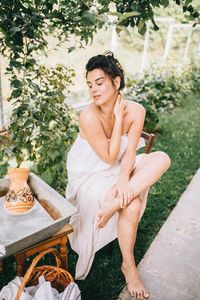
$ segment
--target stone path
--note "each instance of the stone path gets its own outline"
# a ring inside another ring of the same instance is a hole
[[[200,168],[193,178],[191,182],[166,221],[138,266],[139,273],[145,284],[150,294],[149,300],[200,300]],[[120,300],[131,300],[136,299],[129,295],[125,287],[117,299]]]

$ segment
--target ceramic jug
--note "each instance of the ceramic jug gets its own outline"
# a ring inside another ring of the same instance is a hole
[[[9,212],[16,214],[18,214],[26,212],[31,208],[33,207],[34,203],[34,198],[29,186],[27,182],[29,173],[29,169],[25,168],[9,168],[8,170],[8,174],[10,181],[10,186],[8,191],[5,197],[4,206]]]

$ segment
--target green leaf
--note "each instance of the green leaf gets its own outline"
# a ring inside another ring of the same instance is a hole
[[[31,59],[27,59],[26,62],[25,66],[27,67],[34,66],[32,65],[36,64],[36,60],[32,58]]]
[[[73,51],[77,48],[74,47],[69,47],[68,49],[68,53],[74,52]]]
[[[121,31],[122,33],[123,27],[124,26],[117,25],[116,27],[116,31],[118,35],[120,35]]]
[[[22,83],[20,80],[16,79],[15,79],[11,81],[11,86],[12,86],[16,89],[20,87],[21,89]]]
[[[50,172],[47,171],[41,174],[41,178],[50,185],[52,184],[53,180],[53,178]]]
[[[199,13],[196,11],[192,14],[193,18],[198,18],[199,17]],[[194,26],[193,25],[193,27],[194,27]]]
[[[17,32],[18,32],[22,29],[19,27],[14,26],[12,27],[11,27],[10,31],[11,31],[13,35]]]
[[[60,154],[58,151],[53,151],[55,152],[49,152],[48,155],[54,162],[58,156],[59,158]]]
[[[186,0],[185,3],[186,6],[190,4],[192,1],[193,0]]]
[[[169,0],[160,0],[160,3],[165,7],[167,7],[169,4]]]
[[[38,168],[36,163],[34,163],[31,167],[31,171],[37,174],[38,172]]]
[[[11,60],[10,63],[11,68],[12,67],[21,68],[22,67],[22,63],[16,60]]]
[[[86,7],[89,11],[90,7],[86,2],[87,1],[82,0],[81,1],[85,7]]]
[[[152,6],[156,7],[160,7],[160,4],[162,4],[160,0],[151,0]]]
[[[90,12],[91,11],[85,11],[84,13],[83,11],[82,18],[82,22],[83,22],[87,25],[92,25],[94,24],[96,19],[95,14]]]
[[[130,17],[139,16],[141,13],[134,11],[125,13],[120,17],[119,22],[123,22],[121,21],[125,20]]]
[[[16,98],[20,97],[20,96],[22,93],[22,89],[16,89],[15,91],[14,89],[11,95],[11,98]]]
[[[183,12],[186,12],[187,10],[187,6],[184,5],[183,8]]]
[[[118,12],[109,12],[109,15],[113,16],[117,16],[119,19],[124,15],[122,13]]]
[[[190,6],[186,9],[191,13],[195,10],[194,9],[192,5],[188,5]]]
[[[144,35],[147,29],[147,26],[146,25],[143,21],[139,23],[138,28],[138,32],[142,35]]]

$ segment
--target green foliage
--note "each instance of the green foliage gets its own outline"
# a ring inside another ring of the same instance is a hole
[[[200,12],[200,5],[199,0],[187,1],[181,2],[183,1],[177,0],[176,0],[176,4],[178,5],[175,5],[174,1],[170,1],[168,6],[163,10],[161,7],[157,7],[155,10],[155,14],[159,16],[170,17],[175,19],[176,21],[184,23],[188,22],[190,18],[190,14],[189,10],[191,10],[191,8],[190,6],[192,2],[193,10],[196,11]],[[184,10],[184,14],[183,12]]]
[[[5,136],[0,130],[0,146],[1,144],[0,152],[0,177],[2,177],[6,174],[8,165],[8,159],[10,150],[9,149],[10,145],[10,141],[8,136]]]
[[[47,45],[46,35],[53,32],[60,42],[68,40],[71,35],[79,37],[80,47],[83,41],[88,42],[92,40],[93,35],[97,29],[102,27],[104,23],[108,21],[107,15],[112,14],[116,14],[118,26],[120,28],[129,26],[133,27],[137,26],[139,33],[143,35],[146,30],[146,21],[151,20],[154,31],[159,29],[154,20],[154,13],[156,8],[163,7],[165,8],[169,6],[169,0],[147,0],[143,1],[121,0],[99,0],[95,2],[91,0],[77,0],[48,0],[50,1],[36,0],[23,1],[21,0],[1,0],[0,21],[0,49],[5,55],[8,48],[10,61],[23,58],[25,53],[29,57],[36,51],[45,49]],[[198,6],[192,6],[193,1],[183,0],[181,1],[175,1],[177,6],[183,7],[183,13],[189,14],[188,19],[194,20],[197,24],[199,20]],[[115,10],[111,9],[111,3],[115,3]],[[21,62],[18,61],[14,63],[20,66]],[[70,46],[69,52],[75,47]]]
[[[150,20],[155,31],[160,30],[154,19],[155,15],[156,8],[164,8],[168,7],[170,3],[169,0],[147,0],[143,1],[121,0],[115,0],[113,1],[116,5],[117,15],[118,16],[120,12],[123,16],[126,15],[126,18],[119,17],[119,21],[120,29],[121,31],[121,26],[127,27],[129,26],[133,27],[137,26],[139,32],[142,36],[146,31],[147,27],[146,23]],[[183,0],[179,1],[175,0],[174,1],[176,5],[182,7],[183,11],[182,14],[187,14],[187,20],[195,21],[194,26],[200,21],[198,9],[199,11],[199,5],[196,9],[193,5],[193,0]],[[131,12],[135,14],[132,15],[130,14]]]
[[[62,193],[66,185],[66,168],[65,164],[67,151],[74,140],[78,131],[77,118],[76,113],[68,106],[64,102],[66,96],[64,93],[72,83],[73,70],[67,68],[59,64],[55,68],[48,68],[44,66],[35,67],[34,72],[27,73],[26,77],[23,81],[23,87],[21,90],[22,82],[16,79],[12,81],[13,88],[12,99],[16,99],[13,103],[13,112],[9,129],[11,134],[12,150],[12,156],[17,160],[18,166],[25,161],[33,161],[32,170],[43,178],[43,179]]]
[[[7,49],[10,49],[10,59],[16,59],[25,54],[24,51],[28,42],[29,44],[27,51],[28,57],[33,52],[39,50],[43,50],[47,44],[45,36],[51,32],[53,32],[58,38],[61,41],[67,40],[72,34],[80,38],[80,42],[83,40],[88,42],[92,37],[97,28],[102,26],[103,23],[98,16],[102,11],[103,6],[99,3],[98,7],[91,9],[92,4],[91,0],[82,1],[66,0],[48,0],[50,1],[36,0],[23,1],[19,0],[1,0],[0,21],[0,30],[1,34],[0,39],[0,45],[2,53]]]
[[[161,67],[155,66],[150,70],[146,71],[141,79],[137,80],[133,79],[128,79],[126,95],[126,98],[141,103],[145,107],[146,111],[145,129],[150,132],[156,130],[159,123],[160,114],[164,112],[171,113],[175,108],[181,104],[181,99],[187,94],[191,92],[197,92],[198,87],[199,73],[199,68],[197,73],[197,67],[192,66],[188,67],[187,73],[184,68],[179,70],[179,71],[172,66],[159,66]]]
[[[189,86],[192,93],[196,94],[200,95],[200,66],[198,66],[194,63],[190,64],[192,65],[187,66],[184,68],[185,80]]]

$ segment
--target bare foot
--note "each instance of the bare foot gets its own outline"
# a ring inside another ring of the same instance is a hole
[[[113,200],[105,201],[103,204],[97,215],[96,220],[96,228],[103,228],[109,220],[114,214],[118,209],[119,203],[118,201],[114,201],[117,199],[111,199]]]
[[[149,296],[146,289],[145,288],[140,279],[139,274],[136,267],[134,265],[126,267],[123,263],[121,269],[125,277],[127,285],[128,290],[131,296],[132,296],[138,299],[147,299]]]

